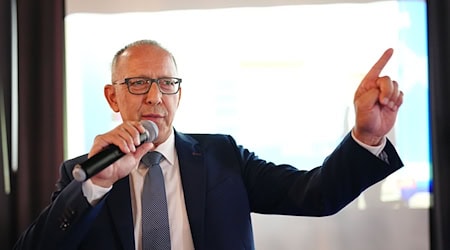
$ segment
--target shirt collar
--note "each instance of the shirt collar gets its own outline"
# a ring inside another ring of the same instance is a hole
[[[161,153],[170,164],[171,165],[175,164],[174,163],[175,157],[175,145],[174,134],[174,130],[172,129],[170,134],[167,140],[162,143],[155,148],[155,151],[157,151]]]

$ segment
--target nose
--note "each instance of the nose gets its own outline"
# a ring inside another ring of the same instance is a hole
[[[147,94],[147,98],[146,99],[147,103],[157,104],[157,103],[161,102],[162,93],[160,91],[158,87],[156,82],[153,82]]]

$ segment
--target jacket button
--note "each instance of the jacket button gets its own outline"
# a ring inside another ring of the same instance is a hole
[[[64,219],[61,225],[60,224],[60,229],[63,231],[65,231],[69,228],[70,224],[67,219]]]

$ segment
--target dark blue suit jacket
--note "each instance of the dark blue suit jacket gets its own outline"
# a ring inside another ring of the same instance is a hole
[[[176,132],[175,141],[178,156],[187,212],[191,229],[194,245],[197,250],[214,249],[236,250],[241,249],[254,249],[254,245],[250,212],[269,214],[278,214],[308,216],[327,216],[337,212],[357,197],[364,189],[388,176],[403,165],[392,144],[388,142],[385,150],[389,158],[389,165],[360,146],[348,135],[322,165],[310,171],[302,171],[288,165],[278,165],[259,159],[255,154],[236,144],[232,136],[220,135],[183,134]],[[80,183],[72,179],[72,170],[75,165],[86,160],[86,155],[64,162],[61,167],[61,175],[51,203],[21,237],[16,245],[16,249],[75,249],[108,250],[119,249],[134,250],[134,237],[129,180],[127,176],[115,184],[113,188],[99,204],[92,208],[82,194]]]

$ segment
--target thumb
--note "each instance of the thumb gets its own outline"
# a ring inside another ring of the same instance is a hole
[[[134,153],[135,156],[139,159],[140,159],[147,153],[155,148],[154,144],[151,142],[147,142],[145,143],[144,143],[138,147],[137,147],[135,152]]]
[[[369,90],[355,99],[355,107],[360,110],[362,109],[365,110],[369,110],[373,108],[376,104],[378,101],[380,93],[380,91],[378,88],[374,88]]]

